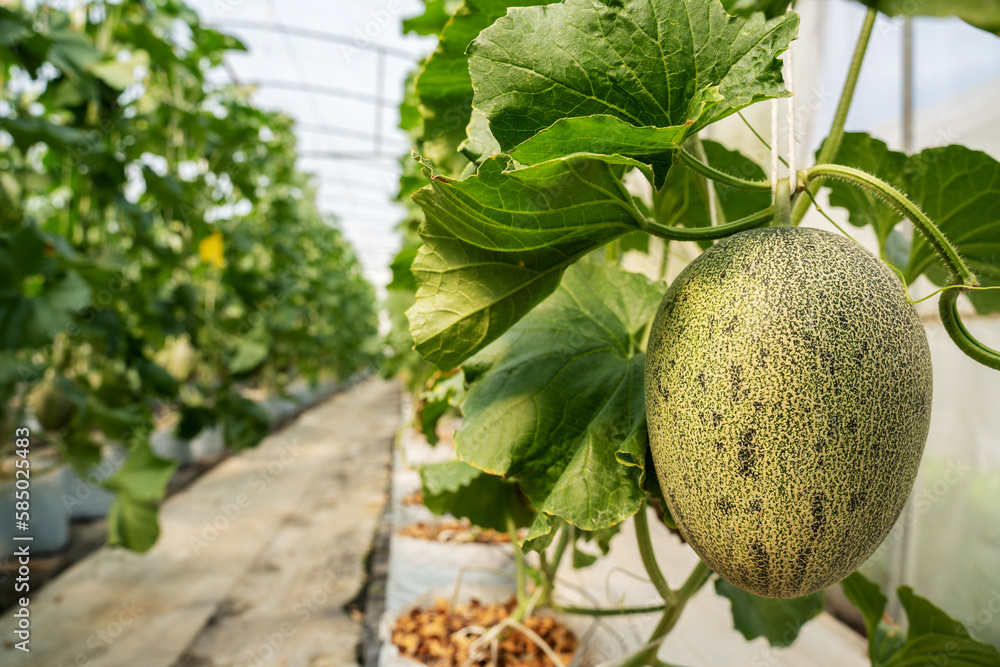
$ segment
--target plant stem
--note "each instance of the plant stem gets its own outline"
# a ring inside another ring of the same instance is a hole
[[[551,561],[548,561],[544,551],[540,552],[542,583],[543,589],[540,599],[540,605],[551,605],[551,595],[555,585],[556,574],[562,560],[566,548],[571,539],[575,528],[570,524],[566,523],[561,527],[559,538]]]
[[[769,207],[752,215],[716,227],[700,228],[687,228],[664,225],[651,219],[643,217],[636,220],[640,228],[648,233],[665,239],[683,241],[709,240],[723,238],[741,231],[766,225],[773,217],[773,207]]]
[[[660,262],[658,275],[660,281],[665,281],[667,277],[667,273],[669,257],[670,243],[670,239],[662,239],[662,254]]]
[[[791,226],[790,195],[790,186],[789,179],[785,178],[778,181],[774,196],[774,226]]]
[[[823,143],[817,156],[817,163],[821,164],[833,161],[842,142],[846,120],[856,88],[861,68],[877,15],[877,10],[869,7],[860,33],[829,134]],[[799,196],[795,202],[792,212],[791,221],[793,226],[798,225],[809,208],[809,198]],[[809,185],[812,195],[816,194],[820,186],[820,181]]]
[[[737,189],[764,192],[770,191],[771,187],[769,181],[749,181],[718,170],[695,157],[682,148],[678,148],[675,153],[683,164],[702,176]]]
[[[688,602],[701,588],[708,580],[713,571],[703,561],[699,561],[677,593],[674,602],[667,605],[660,620],[650,636],[646,648],[622,663],[619,667],[636,667],[657,663],[657,653],[663,640],[676,624]]]
[[[516,572],[516,590],[517,608],[522,614],[527,603],[526,584],[526,571],[524,555],[522,550],[517,540],[517,529],[512,515],[508,514],[507,519],[508,532],[512,546],[514,551]]]
[[[996,370],[1000,370],[1000,353],[983,344],[970,333],[961,320],[957,311],[957,303],[958,297],[962,290],[952,289],[943,292],[939,300],[939,311],[943,325],[957,346],[967,355],[980,363]]]
[[[799,173],[805,183],[811,184],[821,177],[829,177],[845,181],[865,189],[886,201],[890,205],[910,220],[946,264],[955,282],[971,287],[979,286],[978,281],[966,265],[956,250],[928,216],[906,197],[892,186],[878,178],[863,171],[842,165],[820,164]]]
[[[592,616],[598,617],[643,614],[661,612],[666,609],[666,605],[657,605],[645,607],[624,608],[591,608],[567,606],[555,605],[551,605],[552,609],[561,613]]]
[[[637,542],[642,561],[652,583],[666,603],[670,605],[676,601],[676,596],[656,562],[650,535],[647,512],[647,504],[643,502],[634,518]]]

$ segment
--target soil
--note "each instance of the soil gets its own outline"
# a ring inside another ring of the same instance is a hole
[[[432,667],[458,667],[468,659],[470,646],[487,630],[508,617],[517,604],[513,597],[509,601],[484,604],[475,599],[450,609],[447,599],[438,599],[430,609],[415,609],[398,618],[392,632],[392,640],[402,655]],[[516,628],[509,628],[499,636],[496,667],[555,667],[539,646]],[[523,624],[537,634],[560,658],[562,665],[568,665],[580,642],[572,631],[556,619],[548,616],[531,616]],[[481,657],[470,664],[479,666],[491,664],[490,648],[488,644],[481,653]]]
[[[422,522],[407,525],[398,531],[399,535],[423,540],[456,543],[469,543],[494,544],[509,543],[510,539],[506,533],[472,526],[467,520],[446,519],[439,522],[430,523]]]

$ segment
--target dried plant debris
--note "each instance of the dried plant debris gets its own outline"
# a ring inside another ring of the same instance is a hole
[[[466,520],[447,519],[437,522],[419,522],[407,525],[398,531],[399,535],[424,540],[455,543],[473,543],[492,544],[509,543],[509,536],[505,533],[490,529],[485,529],[473,526]]]
[[[407,495],[400,500],[401,504],[405,506],[416,506],[423,505],[423,494],[422,490],[417,490]]]
[[[495,644],[480,641],[489,630],[508,619],[516,604],[516,600],[484,604],[474,598],[467,604],[457,605],[450,609],[447,599],[439,598],[432,608],[414,609],[398,618],[392,632],[392,641],[399,649],[402,655],[432,667],[456,667],[466,664],[479,666],[492,665],[499,667],[556,667],[541,646],[515,627],[509,627],[497,635]],[[523,625],[539,637],[559,659],[562,665],[568,665],[580,642],[572,631],[556,619],[548,616],[533,616],[523,620]],[[470,650],[474,658],[469,662]]]

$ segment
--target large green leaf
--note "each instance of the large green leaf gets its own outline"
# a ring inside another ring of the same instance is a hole
[[[509,150],[563,119],[579,119],[548,130],[546,142],[564,153],[595,152],[595,121],[580,117],[611,116],[621,121],[599,137],[601,152],[629,155],[652,137],[663,148],[679,126],[689,134],[754,102],[786,95],[778,57],[797,33],[798,17],[792,12],[766,22],[760,14],[748,19],[731,17],[716,0],[702,0],[593,2],[589,0],[569,0],[555,5],[512,10],[486,30],[469,46],[469,66],[475,91],[474,106],[490,120],[491,130],[502,148]],[[543,160],[552,155],[536,148],[524,154]],[[655,164],[664,158],[642,154],[643,160]]]
[[[764,598],[747,592],[720,578],[715,581],[716,593],[729,599],[735,628],[748,640],[764,636],[773,647],[784,647],[791,645],[797,637],[802,627],[823,610],[824,591],[819,591],[803,597],[787,599]]]
[[[515,484],[495,475],[489,474],[462,461],[449,461],[423,466],[420,471],[425,506],[436,514],[448,514],[460,518],[468,518],[474,525],[504,532],[508,529],[507,518],[512,518],[516,526],[528,526],[534,517],[534,513]]]
[[[722,0],[722,4],[728,13],[738,16],[748,16],[756,12],[763,12],[768,18],[779,16],[787,11],[792,0]]]
[[[904,190],[938,226],[984,285],[1000,285],[1000,163],[988,154],[957,145],[927,149],[908,159],[904,176]],[[915,234],[906,276],[911,281],[924,272],[936,283],[945,284],[947,277],[934,251],[922,236]],[[1000,290],[986,290],[967,293],[979,313],[1000,312]]]
[[[125,492],[119,492],[113,502],[107,517],[108,533],[108,544],[112,546],[121,546],[140,553],[147,551],[154,545],[159,535],[157,504],[140,500]]]
[[[599,530],[618,524],[637,510],[644,496],[632,472],[615,458],[620,447],[644,422],[643,374],[644,354],[638,350],[641,334],[663,297],[658,288],[640,275],[626,273],[617,267],[586,261],[569,268],[559,289],[485,353],[496,361],[471,384],[463,408],[465,419],[455,438],[457,451],[464,461],[493,474],[503,475],[517,481],[539,513],[530,530],[526,546],[535,549],[551,539],[552,517],[559,517],[585,530]]]
[[[466,139],[466,128],[470,120],[473,96],[472,81],[470,77],[466,49],[481,31],[507,12],[508,7],[544,4],[555,0],[465,0],[446,24],[440,35],[438,45],[416,80],[416,89],[424,119],[424,151],[439,167],[457,175],[459,168],[454,163],[458,146]],[[447,169],[449,163],[454,167]]]
[[[485,161],[475,176],[459,181],[428,173],[430,184],[413,197],[426,213],[420,232],[424,241],[411,268],[418,285],[415,305],[407,311],[416,349],[427,359],[448,370],[491,342],[555,290],[566,267],[595,248],[638,228],[632,198],[622,190],[621,177],[624,170],[639,164],[623,158],[578,155],[515,170],[508,156],[496,156]]]
[[[110,489],[120,492],[126,493],[136,500],[157,504],[163,497],[168,483],[176,467],[176,462],[157,457],[150,447],[146,438],[140,438],[129,454],[124,464],[113,476],[104,481],[104,485]]]
[[[878,176],[892,185],[897,186],[901,184],[907,156],[903,153],[890,150],[885,143],[865,133],[845,133],[837,154],[833,161],[838,164],[853,167]],[[847,208],[851,224],[860,227],[871,225],[875,230],[880,246],[884,246],[892,229],[902,218],[901,214],[877,196],[852,184],[841,181],[831,180],[827,184],[830,189],[830,205]]]
[[[891,16],[956,16],[972,25],[1000,36],[1000,0],[921,0],[917,3],[913,0],[858,0],[866,5],[873,7]]]
[[[901,586],[897,589],[901,604],[906,612],[909,625],[906,644],[885,663],[885,667],[922,667],[926,665],[944,664],[954,667],[980,667],[1000,665],[1000,652],[994,646],[972,639],[965,627],[926,599],[914,594],[909,586]]]
[[[887,600],[876,585],[856,571],[841,583],[848,598],[861,612],[866,624],[869,640],[869,653],[873,667],[923,667],[927,665],[949,665],[957,667],[980,667],[1000,665],[1000,653],[996,648],[971,638],[967,629],[928,600],[913,593],[912,587],[901,586],[897,589],[900,601],[907,615],[909,628],[905,638],[900,628],[885,621],[883,615]]]
[[[424,0],[424,13],[402,20],[403,33],[413,33],[421,35],[436,35],[440,33],[452,14],[460,4],[458,0]]]
[[[841,582],[842,589],[849,600],[861,613],[865,621],[869,647],[869,655],[873,665],[881,665],[900,649],[906,639],[901,628],[886,622],[883,618],[887,600],[877,585],[856,571]]]
[[[102,484],[108,488],[115,491],[117,495],[108,516],[109,544],[122,546],[141,553],[148,550],[155,542],[159,534],[156,508],[166,493],[167,485],[176,467],[176,462],[161,459],[153,453],[146,438],[136,438],[137,442],[120,470]]]

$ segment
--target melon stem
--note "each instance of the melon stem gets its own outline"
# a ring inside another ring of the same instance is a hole
[[[676,601],[676,596],[656,562],[650,535],[646,503],[643,502],[634,518],[635,529],[638,547],[643,564],[656,590],[668,605]]]

